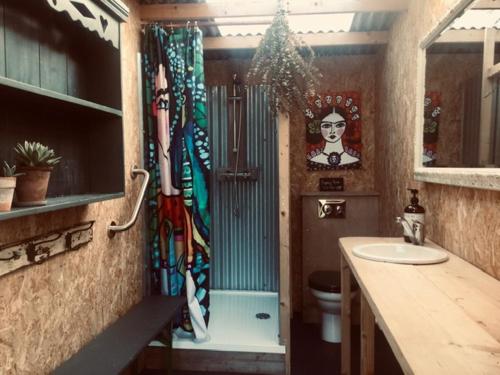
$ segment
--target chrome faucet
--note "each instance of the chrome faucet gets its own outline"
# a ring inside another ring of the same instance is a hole
[[[420,246],[424,244],[425,240],[425,226],[423,222],[417,221],[413,221],[413,226],[405,219],[401,217],[396,217],[396,223],[401,224],[406,231],[410,234],[410,238],[411,242],[415,245],[419,245]]]

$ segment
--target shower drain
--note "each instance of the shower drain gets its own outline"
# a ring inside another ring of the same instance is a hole
[[[257,319],[264,320],[270,319],[270,314],[266,313],[257,313],[256,316]]]

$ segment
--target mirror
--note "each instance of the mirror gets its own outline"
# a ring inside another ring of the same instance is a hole
[[[442,30],[434,33],[434,38],[425,47],[425,83],[423,107],[424,119],[422,133],[423,150],[420,166],[427,168],[500,168],[500,63],[500,12],[500,5],[493,2],[473,1],[463,9],[457,9],[456,16],[441,25]]]

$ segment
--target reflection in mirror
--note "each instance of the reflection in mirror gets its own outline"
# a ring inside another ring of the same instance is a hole
[[[424,146],[423,165],[429,167],[454,167],[459,168],[500,167],[500,63],[500,50],[496,41],[500,42],[500,18],[500,5],[493,5],[499,9],[482,9],[476,1],[459,17],[454,20],[450,25],[426,50],[426,66],[424,112]]]

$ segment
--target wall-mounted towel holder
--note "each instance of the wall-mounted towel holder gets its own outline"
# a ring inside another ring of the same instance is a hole
[[[126,223],[122,225],[117,225],[116,221],[112,221],[108,228],[108,235],[111,239],[117,232],[122,232],[127,230],[131,228],[135,223],[137,219],[142,203],[143,202],[150,177],[149,172],[134,165],[131,171],[131,178],[134,179],[140,174],[144,176],[142,185],[131,219]]]

